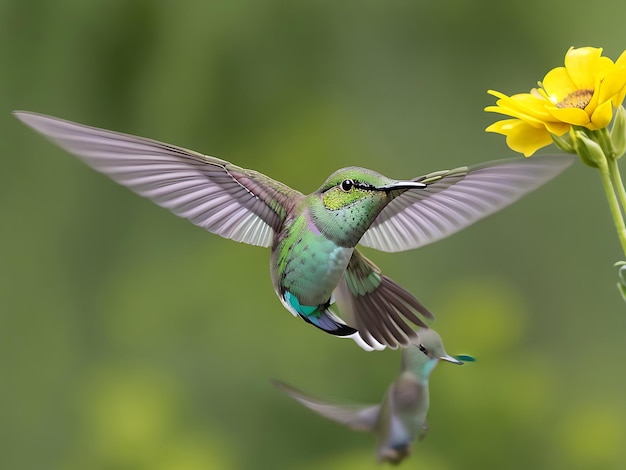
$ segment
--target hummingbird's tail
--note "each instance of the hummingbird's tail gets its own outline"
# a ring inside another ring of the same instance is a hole
[[[322,314],[318,316],[314,316],[298,315],[305,321],[328,333],[339,337],[353,339],[363,350],[370,352],[374,350],[384,350],[385,346],[374,339],[370,337],[368,341],[364,341],[359,331],[347,325],[338,317],[327,308],[326,308]]]
[[[352,339],[363,349],[367,351],[382,350],[386,346],[371,338],[367,342],[362,338],[358,330],[349,326],[329,309],[332,300],[330,299],[324,304],[317,306],[308,306],[300,304],[299,299],[288,291],[278,296],[287,310],[291,312],[294,316],[298,316],[308,323],[328,333],[339,337]]]
[[[328,333],[339,337],[349,336],[357,332],[357,330],[347,325],[338,317],[327,308],[320,314],[318,310],[315,314],[307,315],[299,314],[300,317],[307,322]]]

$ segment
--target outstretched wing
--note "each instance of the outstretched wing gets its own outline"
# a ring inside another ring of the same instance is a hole
[[[87,126],[39,114],[19,111],[14,113],[16,117],[96,170],[174,213],[211,232],[236,241],[261,246],[271,246],[274,232],[280,225],[288,208],[300,198],[302,194],[255,171],[244,169],[223,160],[153,140]]]
[[[354,430],[361,431],[373,431],[377,422],[379,413],[380,405],[341,405],[319,400],[308,395],[297,389],[279,381],[273,381],[274,385],[281,390],[306,407],[326,418],[347,426]]]
[[[396,252],[417,248],[444,238],[505,207],[542,185],[563,171],[574,161],[575,157],[568,155],[555,155],[553,156],[538,156],[527,159],[518,158],[501,160],[472,167],[463,167],[428,174],[413,180],[428,184],[426,188],[408,190],[391,201],[381,212],[359,242],[365,246],[388,252]]]
[[[417,314],[429,319],[435,318],[414,296],[386,276],[382,274],[379,268],[357,250],[355,250],[346,269],[344,276],[334,292],[334,296],[338,310],[345,322],[356,329],[363,340],[370,346],[379,350],[378,343],[392,348],[409,345],[416,334],[407,321],[420,326],[427,327]]]

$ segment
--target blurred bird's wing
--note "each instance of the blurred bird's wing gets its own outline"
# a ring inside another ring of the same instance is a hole
[[[306,407],[326,418],[347,426],[354,430],[361,431],[372,432],[377,422],[380,405],[341,405],[319,400],[311,396],[280,381],[273,381],[274,385],[299,402]]]
[[[415,331],[407,324],[407,320],[419,326],[427,327],[417,314],[429,319],[434,319],[433,315],[410,293],[386,276],[382,274],[379,268],[355,248],[344,275],[334,293],[335,301],[340,314],[345,322],[356,329],[363,340],[369,345],[377,349],[376,343],[393,348],[411,345],[411,339],[416,337]]]
[[[423,189],[410,189],[395,198],[382,210],[360,241],[361,245],[388,252],[396,252],[417,248],[442,239],[507,206],[548,181],[566,169],[576,159],[570,155],[554,155],[550,156],[536,156],[528,159],[518,158],[500,160],[472,167],[464,167],[432,173],[413,179],[428,185]]]
[[[302,194],[258,172],[241,168],[223,160],[153,140],[87,126],[39,114],[19,111],[14,113],[17,118],[78,158],[94,169],[108,176],[113,180],[212,233],[240,242],[267,247],[272,244],[274,231],[279,227],[289,207],[301,198]]]

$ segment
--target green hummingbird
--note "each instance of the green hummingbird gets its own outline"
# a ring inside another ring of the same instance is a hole
[[[350,167],[337,170],[313,193],[306,195],[256,171],[239,167],[230,162],[162,142],[87,126],[36,113],[15,111],[16,117],[99,172],[210,232],[239,242],[271,248],[270,271],[275,291],[287,311],[320,329],[336,336],[353,338],[365,351],[409,345],[415,333],[408,322],[425,328],[424,319],[434,319],[433,315],[413,295],[386,276],[356,248],[357,244],[388,252],[409,250],[440,240],[505,207],[554,177],[573,162],[568,156],[534,157],[530,159],[506,159],[477,166],[438,171],[408,180],[394,180],[366,168]],[[334,301],[341,318],[329,308]]]
[[[349,427],[354,430],[374,433],[377,438],[377,456],[379,462],[386,461],[397,464],[410,454],[412,443],[415,439],[422,439],[427,433],[427,414],[429,406],[429,378],[437,363],[441,360],[460,365],[464,363],[461,359],[474,362],[474,357],[464,355],[453,357],[446,353],[440,336],[435,330],[421,328],[418,332],[418,338],[412,338],[413,345],[402,349],[401,371],[398,377],[388,388],[381,403],[373,405],[347,405],[320,400],[282,382],[274,381],[275,385],[303,405],[324,417]]]

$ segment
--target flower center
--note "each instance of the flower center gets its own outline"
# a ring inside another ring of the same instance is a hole
[[[591,100],[593,96],[593,89],[583,89],[581,90],[577,90],[573,92],[568,95],[561,101],[555,104],[557,108],[575,108],[584,109],[588,105]]]

